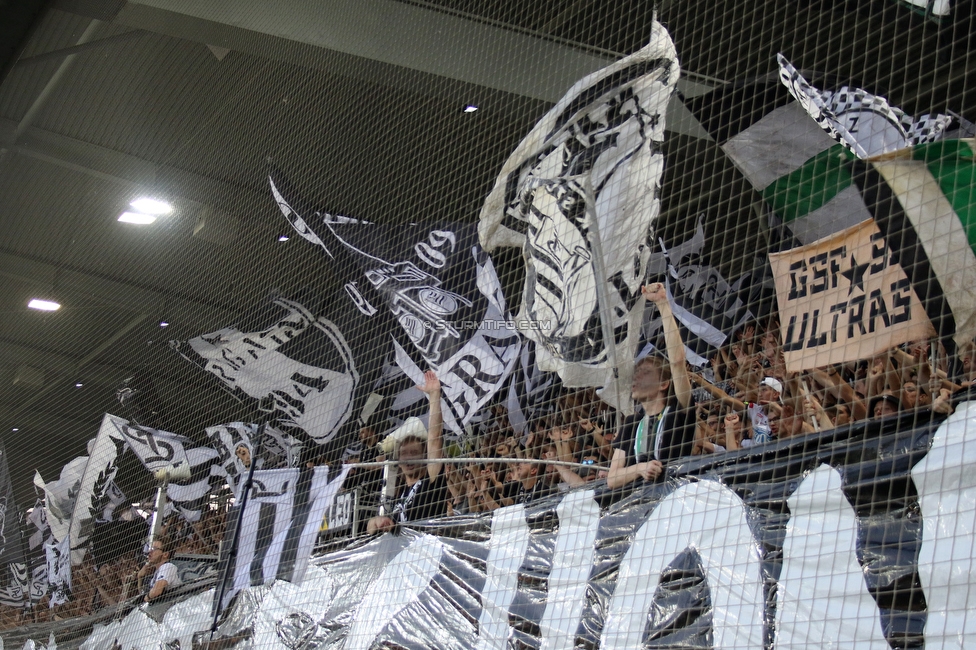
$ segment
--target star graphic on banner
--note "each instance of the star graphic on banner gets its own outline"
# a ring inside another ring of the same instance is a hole
[[[869,263],[862,264],[858,264],[852,254],[851,259],[851,268],[840,273],[851,282],[849,294],[852,294],[855,287],[859,287],[863,294],[864,290],[863,277],[865,273],[870,265]]]

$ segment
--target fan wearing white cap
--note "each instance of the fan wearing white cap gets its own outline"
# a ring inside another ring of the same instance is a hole
[[[767,405],[780,403],[783,387],[782,383],[773,377],[766,376],[761,382],[758,391],[758,403],[748,403],[748,414],[753,426],[752,444],[764,444],[770,442],[773,437],[772,428],[770,424]]]
[[[445,474],[441,471],[443,464],[437,461],[443,458],[442,438],[443,420],[441,409],[441,385],[435,373],[429,369],[424,375],[425,383],[416,387],[428,395],[429,403],[429,427],[425,427],[422,421],[415,417],[409,418],[383,441],[384,448],[391,440],[399,472],[391,505],[385,513],[370,519],[367,526],[367,533],[388,532],[398,524],[416,520],[438,517],[446,514],[447,496],[447,484]]]
[[[775,378],[767,376],[761,381],[758,393],[758,399],[761,404],[775,403],[780,401],[783,390],[783,386],[781,382]]]

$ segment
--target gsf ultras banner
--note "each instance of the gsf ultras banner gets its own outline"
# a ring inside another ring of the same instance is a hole
[[[822,648],[957,647],[976,632],[976,576],[972,571],[976,514],[976,402],[964,402],[945,422],[913,421],[912,416],[793,439],[733,454],[695,459],[673,469],[667,481],[642,486],[612,504],[600,488],[572,492],[533,504],[499,509],[492,514],[421,523],[315,559],[301,585],[284,582],[242,591],[217,635],[251,640],[255,648],[627,648],[649,647],[756,648]],[[188,611],[209,607],[212,591],[178,603],[179,615],[135,610],[122,621],[94,628],[89,647],[109,647],[115,637],[125,649],[173,641],[166,635],[193,636],[184,621],[200,619],[203,631],[210,623]]]

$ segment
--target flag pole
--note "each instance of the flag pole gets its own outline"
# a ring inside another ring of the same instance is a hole
[[[166,504],[168,484],[168,475],[165,470],[161,470],[159,476],[159,483],[156,496],[153,517],[150,529],[149,542],[149,547],[159,538]]]
[[[230,558],[236,555],[237,551],[244,511],[253,481],[253,475],[262,449],[264,434],[273,406],[266,411],[260,404],[258,409],[263,413],[256,434],[257,442],[251,455],[251,461],[247,476],[241,488],[239,502],[236,506],[239,510],[232,534],[227,554],[219,571],[218,581],[212,609],[213,616],[208,643],[209,648],[217,629],[219,617],[222,611],[221,604],[227,588],[227,581],[230,565]]]
[[[619,374],[619,368],[616,357],[615,343],[613,333],[611,310],[607,294],[607,280],[598,221],[595,211],[595,196],[593,192],[591,180],[587,174],[584,180],[583,188],[584,192],[587,227],[587,235],[593,254],[593,266],[596,279],[595,286],[604,344],[607,351],[607,356],[611,369],[617,407],[614,416],[614,429],[618,430],[620,423],[620,414],[623,404],[620,387]]]

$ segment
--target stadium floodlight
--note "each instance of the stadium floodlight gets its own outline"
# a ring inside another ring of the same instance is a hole
[[[170,203],[156,199],[145,197],[141,197],[131,202],[130,206],[140,213],[159,216],[166,215],[172,213],[174,208]]]
[[[29,301],[27,307],[33,309],[43,311],[56,311],[61,308],[61,304],[53,301],[34,298]]]

